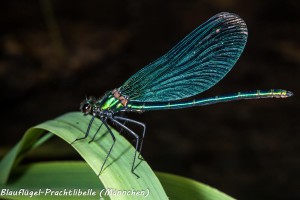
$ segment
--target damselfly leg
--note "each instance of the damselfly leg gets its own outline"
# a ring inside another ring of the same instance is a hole
[[[134,171],[136,167],[135,168],[135,163],[136,157],[139,147],[139,135],[137,134],[133,131],[124,125],[123,124],[112,117],[110,118],[109,119],[118,126],[123,128],[129,132],[135,139],[136,140],[135,149],[136,149],[135,151],[132,167],[131,172],[135,175],[136,175],[137,178],[139,178],[139,174],[138,176]]]
[[[113,142],[109,150],[109,152],[108,152],[106,157],[102,165],[99,173],[98,176],[100,175],[102,171],[109,156],[112,150],[115,143],[116,139],[113,133],[107,123],[106,119],[104,120],[103,121],[100,117],[100,119],[107,129],[111,136],[113,140]]]
[[[103,124],[104,123],[102,123],[97,130],[90,141],[89,142],[90,144],[93,140],[94,141],[95,138],[101,128]]]
[[[119,120],[125,121],[126,122],[130,122],[137,125],[141,126],[143,128],[142,137],[140,141],[139,148],[139,153],[138,158],[141,160],[143,160],[142,156],[141,158],[141,153],[143,142],[145,135],[146,129],[146,125],[143,123],[138,121],[123,117],[118,116],[114,116],[114,119]]]
[[[95,118],[95,116],[92,116],[91,120],[90,121],[86,132],[84,137],[78,138],[74,140],[71,144],[72,144],[77,141],[87,138],[89,134],[91,126]]]

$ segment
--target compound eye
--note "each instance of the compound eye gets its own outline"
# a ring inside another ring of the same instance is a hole
[[[87,103],[83,104],[82,104],[80,108],[82,110],[80,111],[84,113],[84,115],[88,115],[90,113],[91,109],[91,105]]]

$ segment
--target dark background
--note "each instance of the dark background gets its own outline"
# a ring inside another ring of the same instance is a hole
[[[147,133],[144,145],[143,155],[153,169],[182,175],[204,182],[239,199],[300,199],[300,175],[299,171],[300,161],[299,89],[300,67],[300,9],[298,1],[289,0],[281,1],[265,0],[241,1],[237,0],[169,1],[152,0],[68,1],[59,0],[45,1],[11,1],[0,2],[0,52],[1,150],[2,154],[19,140],[27,129],[32,126],[70,111],[77,111],[84,94],[100,96],[106,91],[118,87],[139,69],[166,52],[196,27],[218,12],[224,11],[233,12],[239,15],[246,21],[249,31],[249,39],[243,54],[231,72],[217,86],[196,97],[204,97],[246,90],[278,88],[291,90],[296,95],[287,99],[267,99],[226,103],[209,106],[170,111],[153,111],[129,116],[147,124]],[[63,143],[62,150],[69,147]]]

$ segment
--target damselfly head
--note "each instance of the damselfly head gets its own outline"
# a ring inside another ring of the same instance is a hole
[[[96,102],[96,98],[92,96],[88,97],[90,98],[85,98],[85,100],[83,100],[80,104],[80,108],[81,112],[85,115],[91,114],[93,106]]]

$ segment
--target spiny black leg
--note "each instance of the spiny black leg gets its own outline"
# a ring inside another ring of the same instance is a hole
[[[90,121],[86,132],[84,137],[78,138],[74,140],[71,144],[72,144],[77,141],[80,140],[84,139],[88,137],[91,126],[94,120],[95,116],[92,116],[91,120]]]
[[[118,132],[121,134],[122,134],[124,129],[122,128],[123,127],[119,128]],[[126,126],[126,121],[124,121],[123,124],[124,125]],[[124,115],[122,112],[121,115]]]
[[[145,135],[146,129],[146,125],[143,123],[138,121],[123,117],[119,116],[114,116],[114,119],[122,120],[126,122],[126,121],[131,122],[135,124],[139,125],[143,127],[143,131],[142,136],[140,143],[139,150],[139,154],[138,158],[142,160],[144,159],[141,157],[141,153],[143,142]]]
[[[117,123],[115,124],[124,128],[126,130],[132,135],[135,137],[136,141],[135,149],[136,149],[134,156],[132,167],[131,171],[137,178],[141,178],[134,172],[135,168],[134,166],[135,166],[136,155],[138,150],[139,140],[139,136],[130,129],[118,121],[113,118],[109,118],[112,122]]]
[[[106,120],[107,119],[103,120],[100,119],[105,126],[108,130],[113,140],[113,142],[105,159],[102,165],[99,173],[98,176],[100,175],[109,156],[112,150],[115,143],[116,139],[114,135],[111,130],[107,124]]]
[[[95,138],[97,134],[101,128],[103,124],[103,122],[99,127],[96,132],[92,138],[89,142],[90,144],[93,140],[94,141]]]

